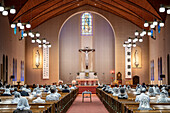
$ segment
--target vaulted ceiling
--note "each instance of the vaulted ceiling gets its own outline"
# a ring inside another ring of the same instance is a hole
[[[169,5],[170,5],[170,0],[4,0],[5,4],[5,6],[10,6],[14,5],[17,11],[18,12],[14,15],[9,15],[9,20],[11,23],[16,21],[21,20],[21,22],[26,22],[30,21],[32,26],[32,29],[43,23],[48,20],[54,17],[62,14],[71,10],[87,5],[104,10],[113,14],[121,17],[133,23],[143,29],[143,25],[145,20],[149,21],[153,21],[155,19],[159,19],[165,21],[166,13],[160,14],[159,11],[160,4]]]

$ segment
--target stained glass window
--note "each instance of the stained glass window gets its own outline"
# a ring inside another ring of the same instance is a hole
[[[90,36],[93,34],[92,31],[93,33],[92,26],[93,28],[92,23],[92,15],[90,13],[86,12],[82,14],[81,19],[81,35],[84,36]]]
[[[151,63],[151,81],[154,81],[154,60],[152,60]]]

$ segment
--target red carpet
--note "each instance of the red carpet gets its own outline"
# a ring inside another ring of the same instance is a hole
[[[93,94],[92,97],[92,102],[90,102],[90,98],[85,98],[83,104],[82,101],[82,96],[83,95],[79,94],[71,106],[67,112],[68,113],[109,113],[102,103],[99,99],[96,94]]]

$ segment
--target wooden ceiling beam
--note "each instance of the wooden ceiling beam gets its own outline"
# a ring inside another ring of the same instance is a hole
[[[20,15],[15,17],[13,20],[13,22],[17,20],[21,17],[24,17],[26,14],[26,16],[30,14],[35,10],[39,9],[40,7],[47,6],[48,3],[49,5],[49,7],[46,7],[45,10],[42,11],[44,11],[50,7],[57,4],[61,2],[63,2],[63,0],[60,0],[53,4],[51,4],[51,2],[55,2],[57,0],[53,1],[55,0],[47,0],[31,8],[25,12]]]
[[[128,4],[136,7],[150,14],[156,18],[158,19],[162,19],[162,18],[157,16],[151,12],[140,6],[128,0],[120,0]]]
[[[92,0],[91,1],[101,4],[107,5],[108,7],[112,7],[124,12],[134,16],[138,18],[139,19],[144,21],[144,19],[136,14],[132,12],[129,12],[116,6],[101,0],[96,0],[98,1]]]

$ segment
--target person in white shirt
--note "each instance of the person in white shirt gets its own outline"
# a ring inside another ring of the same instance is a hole
[[[153,87],[149,87],[149,88],[148,92],[149,96],[155,97],[156,95]]]
[[[37,99],[33,100],[32,104],[33,103],[45,103],[45,100],[41,99],[41,94],[37,94]]]
[[[17,109],[20,110],[30,110],[30,105],[29,107],[28,101],[25,97],[21,97],[23,98],[20,98],[19,103],[18,101]]]
[[[145,88],[142,88],[141,93],[140,95],[136,96],[135,102],[140,102],[142,97],[145,96],[147,96],[148,99],[150,100],[149,96],[145,95],[147,94],[145,94],[146,90]]]
[[[55,94],[55,90],[51,88],[51,93],[50,94],[46,96],[46,101],[55,101],[59,100],[59,96]]]
[[[19,102],[21,96],[19,92],[16,92],[14,95],[14,99],[10,102],[14,104],[15,104]]]
[[[166,95],[166,93],[164,89],[160,94],[160,95],[157,100],[157,103],[169,103],[170,101],[170,97],[169,99]]]

